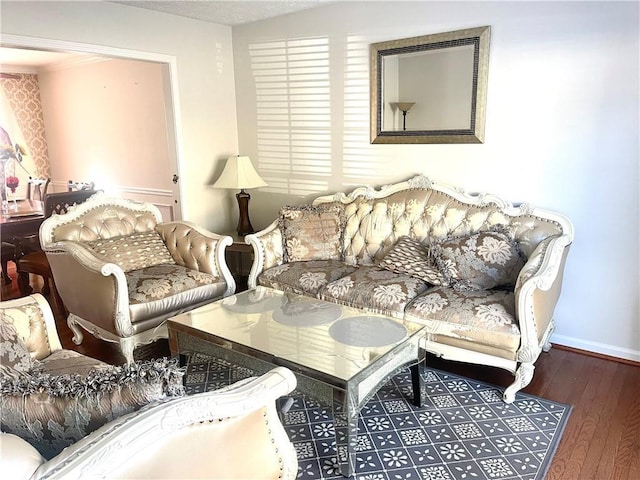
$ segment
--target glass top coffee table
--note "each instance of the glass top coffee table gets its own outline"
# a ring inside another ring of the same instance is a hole
[[[421,344],[424,337],[424,326],[417,323],[376,314],[304,296],[279,291],[264,287],[259,287],[222,299],[169,319],[168,324],[170,349],[173,356],[189,351],[203,352],[253,370],[259,375],[277,366],[284,366],[295,372],[298,382],[298,391],[331,408],[333,413],[341,472],[345,477],[355,473],[355,453],[359,411],[384,383],[402,368],[410,366],[412,376],[414,403],[421,406],[426,392],[423,381],[424,353]]]

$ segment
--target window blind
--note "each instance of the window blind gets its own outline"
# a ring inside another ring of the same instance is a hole
[[[331,146],[331,126],[329,40],[325,37],[296,39],[254,44],[250,46],[251,65],[255,84],[257,116],[258,171],[269,185],[262,190],[303,196],[309,194],[327,190],[332,171]]]

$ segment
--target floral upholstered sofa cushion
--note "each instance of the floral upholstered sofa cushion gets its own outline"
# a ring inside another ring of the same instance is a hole
[[[206,288],[219,284],[219,279],[209,274],[189,269],[179,265],[171,264],[160,264],[137,270],[130,271],[126,274],[130,305],[155,301],[201,287]]]
[[[260,285],[276,289],[293,293],[317,296],[322,288],[338,279],[350,274],[355,271],[358,267],[347,265],[338,260],[314,260],[312,261],[296,262],[286,263],[269,269],[263,272],[258,280]]]
[[[404,310],[409,301],[428,287],[427,283],[420,279],[409,275],[396,273],[373,266],[360,266],[351,273],[326,285],[320,292],[320,298],[324,300],[364,309],[371,312],[402,318]]]
[[[425,324],[434,341],[443,341],[455,346],[463,346],[469,342],[484,346],[485,353],[502,355],[508,351],[512,356],[520,346],[520,332],[515,314],[514,292],[500,290],[486,290],[459,291],[445,287],[433,287],[420,294],[409,303],[405,311],[405,319]]]

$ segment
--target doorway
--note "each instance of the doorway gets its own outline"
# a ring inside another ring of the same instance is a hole
[[[95,181],[96,187],[125,198],[153,203],[159,208],[165,221],[182,219],[180,184],[180,142],[175,58],[166,55],[85,44],[9,35],[3,35],[1,47],[21,50],[28,52],[40,51],[82,55],[56,66],[44,68],[39,75],[50,161],[53,191],[64,189],[67,180],[82,181],[88,180]]]

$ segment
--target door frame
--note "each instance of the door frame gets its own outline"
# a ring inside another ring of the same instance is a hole
[[[155,62],[167,66],[163,71],[163,76],[165,103],[167,118],[167,131],[169,162],[173,172],[167,172],[167,176],[175,174],[178,178],[177,183],[170,182],[172,190],[171,205],[157,205],[164,211],[167,207],[170,212],[171,220],[181,220],[183,216],[183,201],[181,185],[182,145],[181,141],[182,135],[178,89],[177,61],[175,56],[157,53],[76,42],[8,34],[3,34],[0,42],[2,47],[13,48],[23,48],[47,51],[81,53],[121,59]]]

